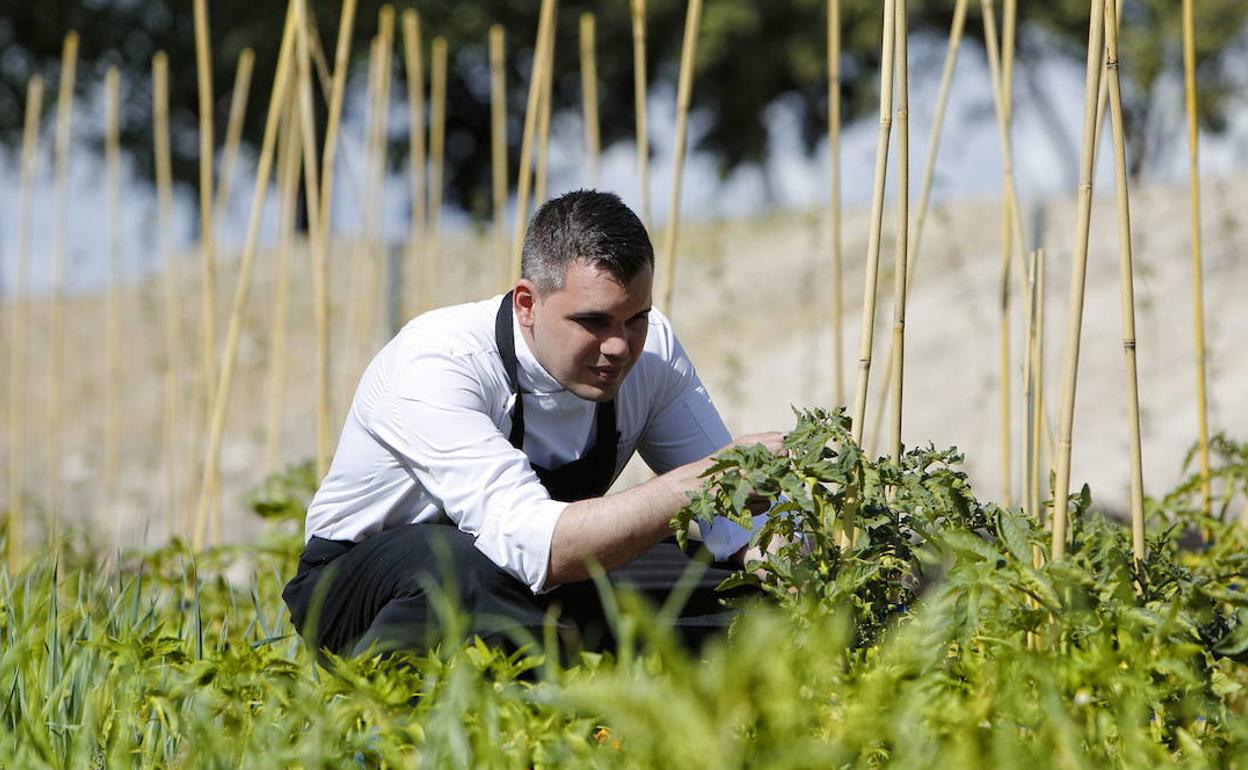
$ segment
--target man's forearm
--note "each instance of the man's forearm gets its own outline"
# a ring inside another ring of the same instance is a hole
[[[699,460],[671,471],[623,492],[573,503],[564,510],[557,520],[552,540],[546,586],[552,586],[589,578],[586,561],[592,559],[608,571],[632,561],[670,534],[670,520],[688,500],[687,492],[697,489],[701,475],[709,466],[709,460]]]

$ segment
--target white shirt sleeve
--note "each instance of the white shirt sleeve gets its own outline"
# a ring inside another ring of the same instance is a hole
[[[660,474],[705,457],[725,447],[731,440],[730,434],[683,348],[675,337],[668,322],[660,316],[649,332],[664,336],[657,347],[658,353],[668,359],[665,366],[656,367],[659,376],[665,378],[657,386],[651,414],[637,448],[642,458],[653,471]],[[716,517],[712,522],[699,521],[699,525],[704,543],[717,560],[724,560],[749,542],[751,533],[723,517]],[[756,528],[765,514],[754,518]]]
[[[480,379],[470,359],[442,352],[420,352],[402,365],[369,414],[361,416],[366,430],[401,461],[459,529],[474,536],[476,547],[493,562],[538,593],[546,580],[550,547],[556,520],[568,504],[551,499],[523,452],[513,447],[490,416]]]

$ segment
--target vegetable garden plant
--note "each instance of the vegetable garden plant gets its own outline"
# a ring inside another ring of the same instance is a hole
[[[181,542],[104,565],[99,554],[80,546],[44,554],[19,575],[0,574],[0,768],[121,767],[915,767],[1243,767],[1248,761],[1248,606],[1246,530],[1203,515],[1198,475],[1151,505],[1147,560],[1133,564],[1129,531],[1093,508],[1087,487],[1071,498],[1073,533],[1065,559],[1047,562],[1048,533],[1029,517],[975,498],[955,450],[912,448],[896,462],[870,459],[853,443],[843,413],[802,411],[782,457],[751,446],[726,450],[674,524],[683,537],[696,518],[720,513],[748,524],[751,491],[778,500],[773,516],[751,536],[771,554],[730,580],[757,583],[765,595],[740,614],[730,634],[694,655],[682,649],[655,611],[627,593],[614,596],[620,649],[613,655],[585,655],[567,667],[540,644],[509,654],[453,637],[427,654],[318,662],[291,628],[279,594],[302,545],[298,526],[314,475],[302,469],[269,480],[249,502],[276,521],[268,537],[245,547],[212,551],[195,559]],[[1248,448],[1223,438],[1213,442],[1223,512],[1242,504],[1248,488]],[[858,528],[850,548],[840,549],[837,526],[849,509]]]

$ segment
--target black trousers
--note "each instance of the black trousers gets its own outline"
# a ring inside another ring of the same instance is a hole
[[[411,524],[379,532],[358,543],[311,538],[300,559],[297,573],[282,592],[296,629],[318,649],[353,655],[369,650],[425,650],[444,640],[480,636],[488,642],[512,648],[531,640],[542,641],[546,625],[553,621],[563,651],[613,649],[616,643],[597,586],[592,580],[563,585],[543,595],[533,595],[528,587],[495,565],[476,548],[471,535],[445,524]],[[750,588],[718,593],[713,589],[733,571],[730,565],[712,562],[704,549],[690,558],[670,539],[606,576],[614,587],[630,587],[658,609],[675,593],[677,599],[687,594],[674,621],[680,639],[695,652],[706,638],[727,628],[734,611],[723,606],[721,598],[754,593]]]

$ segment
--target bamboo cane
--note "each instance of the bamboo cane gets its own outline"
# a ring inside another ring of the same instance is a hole
[[[1127,172],[1127,164],[1119,70],[1116,1],[1105,0],[1106,76],[1109,81],[1110,114],[1114,148],[1120,266],[1120,281],[1124,355],[1126,367],[1126,387],[1131,469],[1130,484],[1133,557],[1141,565],[1145,557],[1145,525],[1143,505],[1143,482],[1136,347],[1130,212]]]
[[[701,0],[689,0],[687,11],[677,95],[675,141],[671,192],[669,200],[669,210],[663,254],[665,260],[662,305],[662,310],[670,316],[673,312],[673,295],[680,213],[680,194],[686,148],[687,120],[691,97],[693,73],[696,53],[696,45],[701,15]]]
[[[120,288],[121,276],[120,189],[119,96],[119,71],[111,66],[105,75],[105,137],[109,217],[108,280],[106,320],[106,344],[104,478],[104,495],[107,509],[112,511],[114,516],[114,538],[120,536],[120,514],[117,508],[118,460],[121,424],[120,415],[121,368],[120,351],[122,333]]]
[[[219,459],[244,312],[246,305],[264,201],[270,179],[278,120],[285,97],[293,55],[293,38],[302,18],[302,0],[292,0],[288,9],[262,142],[246,238],[239,269],[219,381],[214,391],[205,457],[192,546],[196,553],[201,550],[211,502],[218,482]]]
[[[199,126],[200,133],[199,192],[201,227],[202,292],[201,303],[201,364],[205,387],[205,403],[210,404],[214,397],[213,388],[216,377],[216,272],[213,233],[213,176],[214,154],[213,121],[213,93],[207,0],[193,0],[193,7],[198,83]]]
[[[1037,489],[1035,478],[1037,467],[1035,460],[1036,445],[1035,398],[1035,381],[1037,377],[1035,366],[1035,345],[1039,250],[1029,254],[1027,266],[1027,287],[1031,312],[1026,319],[1025,347],[1023,377],[1023,400],[1025,411],[1024,434],[1023,488],[1024,514],[1039,520],[1038,502],[1035,493]]]
[[[857,382],[852,427],[852,437],[861,447],[862,443],[872,352],[878,271],[882,234],[885,186],[892,119],[895,17],[894,0],[885,0],[883,14],[879,124],[863,302]]]
[[[516,224],[511,246],[511,285],[520,279],[522,268],[521,262],[523,242],[527,223],[528,200],[530,188],[533,138],[539,106],[544,70],[544,52],[552,33],[553,19],[555,11],[555,0],[543,0],[540,13],[538,31],[533,55],[521,148],[517,187]]]
[[[896,96],[897,218],[896,245],[894,259],[894,308],[892,345],[894,362],[891,373],[891,388],[894,407],[890,438],[891,456],[894,462],[899,462],[902,450],[901,434],[903,409],[904,346],[904,330],[905,326],[909,216],[909,159],[907,15],[906,0],[896,0],[895,16],[896,36],[895,49],[897,81]]]
[[[921,185],[921,191],[911,231],[907,241],[907,295],[912,290],[927,213],[936,157],[955,65],[964,29],[968,0],[957,0],[955,6],[933,121],[932,131],[929,137]],[[887,388],[880,388],[872,423],[872,431],[868,434],[869,454],[875,455],[875,443],[882,430],[883,417],[889,401],[891,391]],[[894,363],[893,350],[889,348],[884,367],[891,379]]]
[[[1051,526],[1051,517],[1044,517],[1043,494],[1053,463],[1054,450],[1049,432],[1051,425],[1047,419],[1044,396],[1045,392],[1045,313],[1047,297],[1046,290],[1046,255],[1043,249],[1037,250],[1036,285],[1034,312],[1035,317],[1033,355],[1034,398],[1035,404],[1033,418],[1033,484],[1034,506],[1038,517],[1037,521],[1046,526]],[[1044,462],[1042,452],[1048,452],[1048,462]],[[1038,550],[1035,559],[1039,560]]]
[[[153,146],[158,206],[158,226],[164,275],[164,378],[163,441],[165,473],[166,501],[169,533],[185,532],[188,528],[179,515],[177,468],[181,458],[178,448],[179,411],[178,406],[181,366],[180,342],[182,333],[181,324],[180,272],[173,251],[171,227],[172,215],[172,179],[168,111],[168,59],[162,50],[153,57],[152,81],[153,115]]]
[[[646,101],[647,91],[645,25],[646,13],[646,0],[630,0],[630,10],[633,46],[635,129],[641,217],[644,226],[649,230],[651,219],[649,181],[649,156],[646,111]]]
[[[49,327],[50,351],[48,362],[48,408],[47,415],[48,449],[50,541],[54,549],[59,549],[62,490],[61,456],[64,347],[64,282],[65,236],[68,229],[68,161],[78,43],[78,33],[71,31],[64,38],[58,94],[55,146],[56,222],[52,270],[51,314]]]
[[[1065,556],[1075,398],[1085,287],[1093,182],[1093,149],[1096,131],[1096,105],[1103,58],[1104,9],[1101,0],[1092,0],[1091,4],[1086,72],[1083,138],[1074,254],[1072,260],[1071,281],[1067,317],[1067,338],[1062,382],[1060,423],[1056,462],[1056,484],[1054,490],[1052,557],[1056,562]]]
[[[1193,8],[1193,0],[1182,0],[1182,22],[1185,99],[1188,136],[1191,222],[1191,249],[1193,273],[1193,320],[1196,368],[1196,399],[1198,431],[1198,451],[1201,479],[1202,512],[1207,516],[1211,514],[1212,504],[1210,473],[1206,372],[1207,354],[1205,334],[1200,204],[1199,149]],[[1244,522],[1248,525],[1248,513]]]
[[[267,360],[269,367],[268,404],[265,437],[264,468],[266,477],[277,470],[281,440],[281,431],[286,381],[286,333],[289,320],[289,297],[290,247],[295,235],[295,213],[298,196],[299,163],[301,158],[299,112],[293,92],[288,97],[289,105],[284,119],[278,160],[279,230],[275,268],[273,310]]]
[[[587,164],[587,174],[590,187],[598,187],[600,155],[597,82],[595,44],[595,16],[587,11],[580,16],[580,50],[582,85],[583,119]]]
[[[373,126],[374,164],[371,189],[369,195],[371,214],[371,232],[368,239],[372,248],[365,273],[363,301],[359,307],[361,311],[357,353],[360,357],[352,369],[353,377],[363,370],[365,360],[371,356],[377,340],[377,319],[376,312],[385,257],[384,232],[384,192],[388,153],[389,117],[391,102],[391,79],[394,33],[394,14],[392,6],[386,5],[379,10],[379,50],[378,77],[379,81]]]
[[[828,141],[830,169],[829,228],[832,273],[833,357],[833,398],[836,405],[844,405],[843,326],[844,303],[843,298],[841,212],[841,109],[840,58],[841,52],[840,29],[840,0],[828,0],[827,22],[828,56]]]
[[[1011,278],[1010,263],[1012,254],[1017,256],[1020,268],[1020,277],[1026,277],[1022,268],[1024,239],[1014,171],[1011,129],[1011,103],[997,39],[993,0],[981,0],[987,57],[993,90],[994,105],[1003,159],[1003,228],[1000,293],[1000,351],[1002,398],[1001,402],[1002,460],[1001,470],[1002,504],[1009,508],[1012,504],[1012,467],[1010,432],[1010,323],[1009,310],[1010,298],[1009,283]]]
[[[536,160],[533,201],[534,211],[547,199],[547,183],[549,142],[554,59],[555,53],[555,33],[553,28],[552,33],[547,43],[543,64],[542,86],[538,116]]]
[[[410,275],[416,276],[415,295],[419,297],[416,303],[416,312],[427,310],[432,296],[429,292],[426,277],[420,272],[424,267],[420,245],[426,231],[426,183],[424,81],[419,14],[411,8],[402,13],[402,21],[409,116],[409,192],[411,199],[410,224],[407,253]]]
[[[34,75],[28,80],[21,158],[21,194],[19,208],[16,282],[14,291],[10,359],[9,418],[8,422],[11,441],[9,456],[8,555],[9,575],[17,575],[23,563],[24,507],[26,360],[29,258],[33,183],[38,155],[38,130],[43,98],[44,85],[41,77]]]
[[[228,117],[227,128],[216,200],[214,207],[215,215],[219,218],[228,202],[237,161],[254,63],[254,52],[249,48],[245,48],[239,55]]]
[[[432,40],[431,49],[431,103],[429,197],[429,229],[430,251],[425,257],[432,264],[437,264],[441,213],[443,197],[447,74],[447,40],[439,35]]]
[[[331,439],[331,404],[329,362],[330,349],[327,241],[335,158],[356,6],[356,0],[344,0],[341,11],[325,138],[322,151],[319,205],[315,208],[309,205],[309,213],[317,211],[318,227],[310,228],[313,264],[316,328],[317,410],[316,470],[318,479],[323,479],[328,471]],[[315,152],[315,146],[304,146],[304,152]],[[315,174],[316,165],[308,164],[313,170],[309,175]]]
[[[879,105],[879,127],[864,289],[857,384],[851,430],[853,441],[862,447],[864,425],[872,353],[878,272],[882,233],[885,184],[892,119],[895,23],[895,0],[885,0],[883,11],[880,100]],[[854,538],[857,501],[851,496],[844,509],[837,542],[842,549],[851,548]]]
[[[507,161],[506,126],[505,47],[505,32],[503,26],[495,24],[489,29],[489,52],[491,80],[491,144],[494,229],[494,240],[503,270],[507,271],[508,245],[506,239]],[[504,272],[504,282],[507,276]]]
[[[321,91],[322,97],[327,102],[332,99],[332,77],[322,44],[314,8],[309,8],[306,18],[306,24],[311,56]]]
[[[383,57],[383,43],[380,33],[371,39],[369,49],[368,92],[368,113],[364,138],[364,159],[365,181],[356,206],[362,206],[361,215],[363,234],[353,243],[347,315],[352,326],[343,342],[347,367],[344,373],[344,389],[350,392],[350,385],[358,376],[363,366],[362,357],[366,344],[369,307],[372,303],[369,288],[372,284],[373,258],[371,242],[376,235],[376,197],[379,170],[377,161],[379,136],[378,125],[381,119],[381,96]],[[349,400],[342,405],[344,410],[349,408]]]

